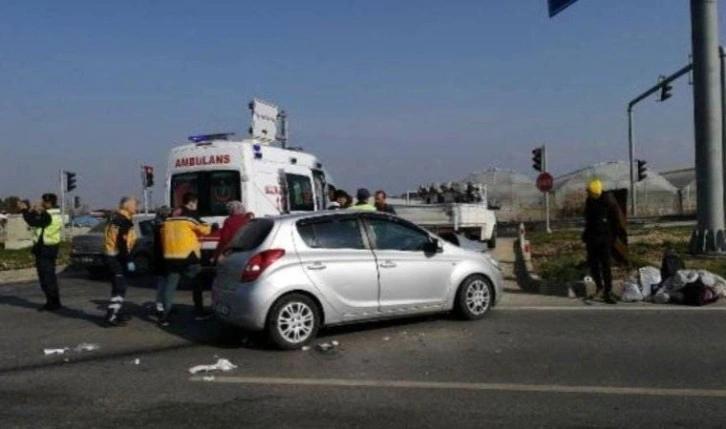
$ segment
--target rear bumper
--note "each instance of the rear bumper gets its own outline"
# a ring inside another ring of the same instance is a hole
[[[216,316],[222,321],[245,329],[259,331],[265,329],[265,321],[268,309],[270,298],[262,295],[257,288],[252,285],[247,285],[239,284],[233,289],[227,289],[221,290],[213,286],[213,306]]]

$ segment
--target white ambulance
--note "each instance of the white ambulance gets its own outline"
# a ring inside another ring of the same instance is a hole
[[[240,200],[247,210],[257,217],[287,213],[326,210],[329,200],[328,195],[332,183],[322,163],[313,155],[300,150],[280,147],[258,139],[236,139],[232,133],[195,136],[189,138],[190,143],[172,149],[168,161],[166,184],[166,204],[171,207],[180,207],[184,193],[192,192],[199,196],[199,214],[205,222],[221,226],[227,214],[226,205],[229,201]],[[218,234],[214,234],[202,240],[203,264],[207,264],[218,243]]]

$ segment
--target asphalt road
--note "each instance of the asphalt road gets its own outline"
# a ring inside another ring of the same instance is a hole
[[[228,428],[232,427],[313,428],[455,427],[460,428],[522,427],[609,428],[636,427],[725,427],[726,418],[726,342],[723,335],[726,313],[724,306],[684,311],[677,308],[599,307],[538,305],[532,297],[525,306],[509,299],[481,322],[460,322],[443,316],[328,330],[317,343],[339,341],[333,351],[280,352],[268,349],[258,337],[232,341],[221,339],[215,322],[195,322],[191,319],[190,292],[181,290],[179,297],[183,304],[176,326],[162,331],[146,318],[144,303],[153,298],[153,282],[131,289],[129,296],[135,318],[126,328],[105,329],[99,326],[108,289],[106,283],[66,278],[62,282],[64,302],[68,309],[58,314],[37,313],[40,295],[33,283],[0,285],[0,428]],[[239,366],[232,371],[215,373],[213,379],[189,374],[190,366],[214,363],[220,356]],[[44,348],[74,347],[84,343],[96,344],[100,349],[45,356]]]

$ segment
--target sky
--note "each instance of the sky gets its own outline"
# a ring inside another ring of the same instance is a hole
[[[122,194],[141,194],[140,164],[156,166],[155,203],[163,202],[162,180],[169,150],[193,134],[233,131],[243,134],[251,122],[247,104],[254,96],[275,102],[289,113],[291,143],[319,156],[339,185],[351,191],[362,186],[396,193],[435,181],[459,180],[475,171],[493,168],[513,169],[533,177],[531,149],[546,143],[550,169],[555,176],[597,162],[627,159],[626,106],[629,100],[688,63],[691,43],[688,0],[580,0],[551,20],[544,0],[365,0],[251,1],[129,0],[124,2],[100,0],[29,0],[21,2],[2,1],[0,35],[0,197],[14,194],[34,199],[44,192],[57,190],[59,169],[76,171],[81,200],[97,207],[113,205]],[[692,88],[685,78],[674,84],[673,97],[663,104],[653,97],[635,106],[636,157],[647,160],[649,169],[664,170],[694,165]]]

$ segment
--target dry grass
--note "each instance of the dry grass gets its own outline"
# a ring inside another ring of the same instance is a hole
[[[581,231],[556,231],[551,234],[536,232],[527,235],[532,247],[533,264],[536,272],[546,280],[558,282],[564,282],[578,280],[588,274],[584,244],[580,240]],[[647,229],[639,228],[630,231],[629,240],[630,244],[631,262],[634,269],[649,265],[659,267],[664,253],[668,248],[672,248],[684,261],[687,269],[704,269],[726,277],[726,258],[702,257],[695,257],[687,253],[691,232],[690,228]],[[628,273],[622,268],[618,268],[615,273],[616,279],[623,279]]]
[[[0,248],[0,271],[14,270],[26,268],[31,268],[35,266],[35,258],[30,249],[9,250],[9,249]],[[68,242],[61,243],[60,252],[58,258],[58,265],[66,265],[70,260],[70,243]]]

